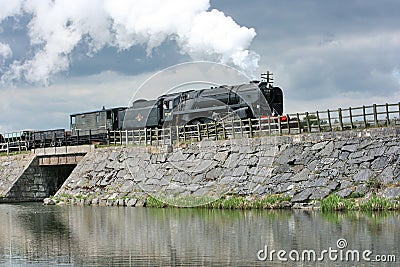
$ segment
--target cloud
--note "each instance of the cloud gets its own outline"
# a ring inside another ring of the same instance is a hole
[[[108,107],[127,106],[129,101],[136,89],[144,79],[148,77],[150,73],[144,73],[139,75],[131,76],[122,75],[118,73],[108,71],[94,75],[82,77],[68,78],[63,78],[57,77],[56,82],[47,87],[39,86],[31,86],[14,88],[12,87],[2,88],[0,91],[0,111],[2,115],[0,119],[0,133],[29,129],[39,130],[64,128],[69,130],[69,114],[93,110],[99,110],[104,106]],[[18,101],[9,101],[12,99],[18,99]]]
[[[186,54],[195,59],[210,59],[233,65],[251,73],[258,67],[259,56],[248,48],[256,34],[254,29],[240,26],[230,17],[217,10],[208,11],[210,5],[208,0],[189,1],[185,0],[100,0],[82,1],[60,0],[31,0],[14,2],[2,1],[5,8],[0,14],[0,22],[6,18],[24,15],[31,16],[28,26],[32,57],[28,54],[25,59],[15,60],[11,63],[1,77],[3,84],[19,81],[47,85],[55,74],[69,70],[72,52],[79,47],[86,46],[87,50],[87,55],[92,56],[105,47],[114,47],[120,50],[127,50],[137,45],[144,45],[149,56],[155,48],[169,40],[174,40],[178,46],[182,54]]]
[[[9,45],[7,44],[1,43],[0,41],[0,64],[4,61],[12,56],[12,51]]]

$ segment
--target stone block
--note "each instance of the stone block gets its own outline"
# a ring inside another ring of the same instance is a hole
[[[374,172],[368,169],[361,169],[355,174],[353,178],[355,182],[366,182],[370,180],[370,178],[374,176]]]
[[[337,195],[344,198],[348,197],[353,191],[353,189],[351,188],[346,188],[341,190],[340,189],[337,193],[336,191],[336,195]]]
[[[314,189],[308,188],[306,189],[301,191],[297,193],[292,197],[291,202],[295,203],[298,202],[306,202],[308,201],[310,196],[314,193]]]
[[[128,199],[126,202],[126,206],[129,207],[134,207],[136,205],[137,201],[137,199],[131,198],[132,199]]]
[[[390,199],[396,199],[400,197],[400,187],[394,187],[392,188],[387,188],[383,190],[382,195],[384,197]]]
[[[316,188],[315,190],[310,197],[310,200],[320,200],[326,197],[331,193],[331,189],[330,189],[326,187],[322,187],[320,188]]]

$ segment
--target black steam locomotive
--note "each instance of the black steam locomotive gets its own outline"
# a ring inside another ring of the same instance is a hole
[[[109,131],[126,130],[149,128],[161,128],[176,125],[193,125],[230,119],[267,118],[276,120],[278,115],[283,115],[283,93],[281,89],[272,85],[272,73],[266,72],[260,81],[252,81],[247,84],[231,86],[222,85],[204,89],[196,89],[163,95],[154,100],[137,100],[129,107],[121,107],[108,109],[104,108],[97,111],[78,113],[70,115],[70,122],[71,132],[63,129],[42,131],[24,131],[13,134],[0,135],[0,142],[16,148],[21,149],[21,140],[27,149],[46,146],[55,146],[94,143],[106,143]],[[281,120],[288,118],[281,116]]]
[[[231,118],[239,119],[276,117],[283,114],[283,93],[281,89],[272,85],[272,78],[270,72],[262,76],[262,81],[251,81],[251,83],[232,86],[223,85],[205,89],[189,90],[182,92],[167,94],[161,96],[154,100],[137,100],[128,108],[122,107],[110,109],[103,109],[98,111],[73,114],[70,117],[72,136],[80,135],[86,136],[89,130],[91,135],[100,134],[104,133],[108,130],[127,130],[147,128],[160,128],[173,125],[192,125]]]

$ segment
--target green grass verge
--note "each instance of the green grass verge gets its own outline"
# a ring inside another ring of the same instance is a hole
[[[348,199],[343,198],[335,194],[333,194],[321,200],[320,205],[321,211],[325,212],[326,211],[331,211],[348,210],[352,210],[356,209],[356,204],[352,201]]]
[[[335,195],[337,194],[333,194],[321,200],[321,211],[325,212],[328,211],[347,211],[351,210],[372,211],[379,211],[394,210],[398,210],[400,207],[399,203],[384,198],[373,196],[364,202],[359,198],[345,198]]]
[[[399,207],[399,205],[394,203],[387,199],[380,198],[375,196],[373,196],[366,202],[360,205],[360,210],[367,211],[376,211],[391,210],[398,209]]]
[[[196,198],[190,197],[171,199],[166,200],[162,198],[157,199],[151,196],[147,197],[146,202],[146,207],[155,207],[159,208],[170,207],[198,207],[202,208],[225,209],[261,209],[284,208],[288,206],[282,204],[288,204],[290,197],[279,195],[270,195],[265,197],[255,198],[246,198],[242,196],[225,196],[215,200],[209,197],[204,197]]]

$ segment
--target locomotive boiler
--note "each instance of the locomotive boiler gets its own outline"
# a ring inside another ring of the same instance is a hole
[[[163,95],[154,100],[145,100],[141,99],[134,102],[129,108],[117,111],[119,120],[118,129],[125,130],[144,128],[154,128],[175,125],[191,125],[233,118],[239,119],[276,117],[283,114],[283,93],[281,88],[273,86],[271,80],[271,74],[267,73],[261,81],[252,81],[247,84],[243,84],[232,86],[223,85],[204,89],[196,89],[175,93]]]

